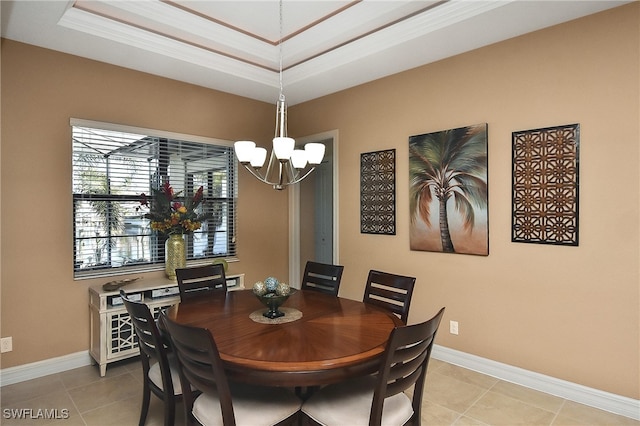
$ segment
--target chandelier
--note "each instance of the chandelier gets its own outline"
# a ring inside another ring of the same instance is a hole
[[[280,90],[276,108],[275,135],[272,142],[272,149],[266,170],[262,172],[267,156],[267,149],[257,146],[253,141],[238,141],[234,143],[234,150],[238,160],[254,177],[267,184],[272,185],[274,189],[281,190],[290,185],[298,183],[308,176],[323,160],[325,149],[325,145],[321,143],[306,143],[303,150],[295,147],[295,140],[287,135],[287,110],[285,98],[283,93],[282,64],[282,24],[283,20],[282,13],[282,0],[280,0],[279,7],[280,34],[279,45],[279,80]]]

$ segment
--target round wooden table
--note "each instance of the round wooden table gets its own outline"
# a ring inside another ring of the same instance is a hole
[[[294,321],[268,324],[257,322],[250,318],[252,312],[267,310],[250,290],[224,292],[201,300],[182,302],[168,309],[167,315],[178,323],[209,329],[213,336],[230,379],[248,383],[274,386],[301,387],[323,385],[377,372],[389,334],[394,327],[402,324],[399,318],[387,311],[361,302],[337,297],[313,291],[296,291],[282,306],[302,312],[302,317]]]

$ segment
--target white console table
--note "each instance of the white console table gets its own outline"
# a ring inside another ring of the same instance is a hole
[[[100,375],[105,376],[107,364],[120,360],[139,355],[138,344],[132,325],[130,317],[119,295],[119,289],[115,291],[104,291],[101,284],[89,287],[90,329],[90,354],[100,367]],[[171,306],[180,301],[177,283],[164,278],[157,279],[143,279],[122,287],[130,298],[143,302],[148,305],[153,315],[156,319],[161,309]],[[227,285],[229,290],[244,289],[244,274],[227,275]]]

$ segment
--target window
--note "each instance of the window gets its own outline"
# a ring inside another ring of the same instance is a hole
[[[171,134],[150,130],[72,119],[74,251],[74,276],[78,278],[101,276],[161,269],[164,262],[164,243],[167,237],[151,230],[149,220],[143,217],[149,211],[140,204],[142,192],[151,198],[152,188],[159,188],[167,180],[179,195],[190,196],[202,185],[205,201],[199,208],[211,216],[200,229],[185,237],[187,244],[187,260],[194,260],[236,256],[235,237],[237,191],[237,170],[231,142]]]

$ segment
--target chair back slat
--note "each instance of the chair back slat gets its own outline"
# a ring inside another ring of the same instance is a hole
[[[336,296],[338,295],[342,275],[344,267],[339,265],[326,264],[312,261],[308,261],[306,264],[301,286],[301,289],[306,290],[312,290],[329,294]]]
[[[180,268],[176,269],[176,276],[180,293],[181,300],[183,301],[194,298],[205,296],[213,292],[222,291],[227,292],[226,277],[223,264],[211,264],[202,266],[186,268]]]
[[[130,300],[127,296],[125,291],[121,288],[120,294],[126,309],[130,316],[140,349],[149,357],[158,360],[162,357],[161,350],[166,348],[163,345],[161,337],[154,318],[146,304]],[[162,345],[162,348],[157,347]]]
[[[389,310],[401,318],[406,325],[408,318],[409,310],[416,278],[388,273],[375,270],[371,270],[368,276],[364,294],[363,301]]]

